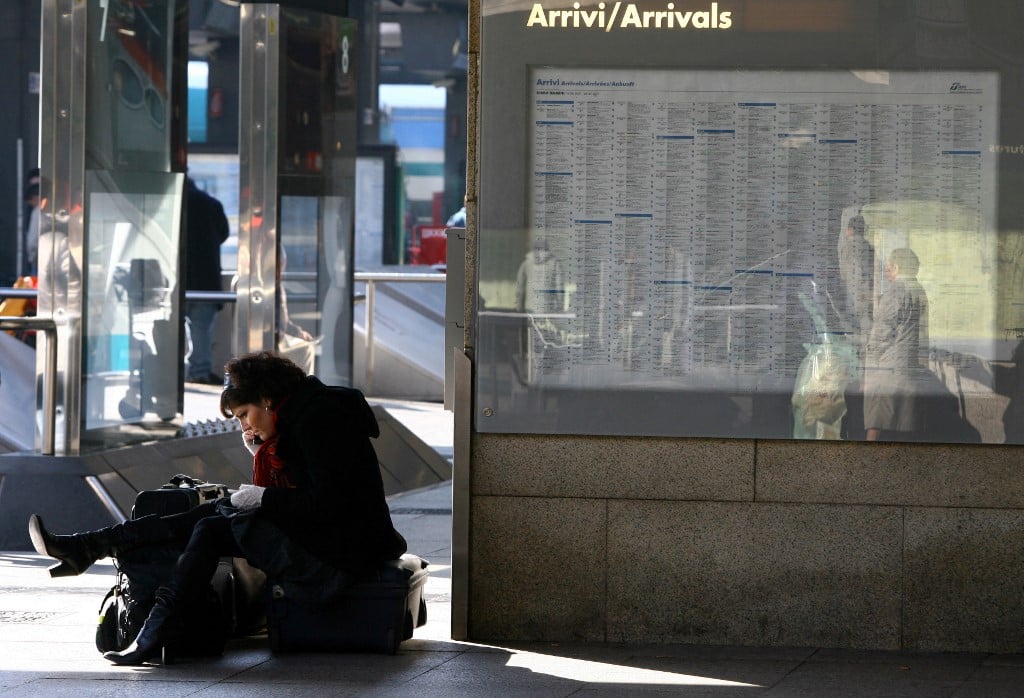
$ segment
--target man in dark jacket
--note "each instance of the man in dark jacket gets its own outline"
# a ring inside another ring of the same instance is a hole
[[[186,236],[186,255],[184,261],[187,290],[200,291],[221,291],[220,245],[229,237],[229,226],[222,204],[215,198],[198,188],[192,178],[187,179]],[[195,383],[220,385],[224,379],[212,372],[212,351],[213,329],[216,315],[221,306],[217,302],[186,302],[185,311],[191,344],[191,349],[188,355],[186,381]]]

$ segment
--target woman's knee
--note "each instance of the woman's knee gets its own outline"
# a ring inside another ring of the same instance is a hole
[[[237,555],[238,546],[231,528],[230,520],[222,516],[215,516],[201,519],[196,522],[189,545],[189,547],[200,547],[211,550],[215,550],[222,555]]]

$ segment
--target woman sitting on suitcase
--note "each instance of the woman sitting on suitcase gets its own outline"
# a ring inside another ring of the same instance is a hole
[[[379,436],[378,423],[360,391],[325,385],[286,359],[264,352],[231,359],[226,366],[226,385],[220,400],[222,414],[239,419],[247,447],[254,452],[253,485],[244,485],[227,500],[206,503],[184,513],[167,516],[146,516],[94,532],[65,535],[49,534],[38,515],[31,516],[28,529],[36,551],[61,561],[49,571],[52,576],[79,575],[98,559],[141,546],[178,542],[184,549],[168,582],[158,590],[155,604],[133,643],[123,651],[104,653],[104,657],[117,664],[142,664],[182,633],[181,610],[204,594],[221,556],[244,557],[270,575],[295,562],[277,547],[261,541],[266,530],[279,532],[298,556],[310,553],[318,561],[328,565],[324,583],[344,583],[345,575],[336,571],[353,571],[400,557],[406,550],[406,542],[392,525],[377,458],[369,438]]]

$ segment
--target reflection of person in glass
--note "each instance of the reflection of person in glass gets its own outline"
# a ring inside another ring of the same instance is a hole
[[[561,264],[549,249],[546,241],[542,238],[537,238],[518,269],[516,283],[516,307],[518,311],[537,314],[560,313],[564,311],[564,276]]]
[[[82,272],[72,254],[68,236],[68,226],[72,215],[81,215],[81,205],[76,205],[69,213],[63,210],[55,213],[51,210],[48,199],[43,198],[40,203],[39,237],[38,244],[38,290],[38,314],[42,316],[62,315],[66,317],[72,315],[77,316],[82,289]]]
[[[40,176],[38,168],[33,168],[27,175],[24,194],[24,238],[25,256],[24,260],[27,266],[23,275],[37,276],[40,212],[39,208],[40,198]]]
[[[299,366],[307,373],[313,373],[315,364],[315,337],[303,327],[291,319],[285,284],[281,278],[285,271],[287,264],[287,254],[285,248],[281,246],[279,259],[278,308],[278,325],[279,329],[278,350],[280,355],[291,360]]]
[[[863,342],[872,327],[872,316],[875,250],[865,236],[866,224],[862,215],[853,215],[847,223],[839,243],[839,270],[847,301],[847,308],[852,318],[853,330]]]
[[[864,417],[867,440],[881,440],[900,432],[913,432],[921,429],[924,408],[918,403],[917,388],[921,383],[919,379],[927,369],[928,335],[928,297],[916,277],[919,267],[918,256],[908,248],[898,248],[889,255],[885,268],[888,285],[878,301],[865,355]]]
[[[565,308],[564,277],[562,265],[550,250],[544,238],[535,238],[518,269],[515,290],[517,312],[526,314],[521,339],[523,352],[529,358],[527,380],[531,380],[537,361],[542,361],[548,346],[562,344],[564,334],[558,320],[550,315],[563,313]]]
[[[73,197],[74,203],[66,208],[55,210],[49,195],[54,189],[49,180],[44,178],[41,183],[42,196],[39,207],[38,276],[37,316],[56,320],[57,347],[65,346],[80,330],[83,277],[81,267],[75,257],[69,238],[69,227],[81,225],[82,208],[80,196]],[[55,417],[56,448],[60,451],[66,447],[62,437],[65,423],[63,410],[58,407]],[[41,402],[36,407],[37,428],[41,429],[43,415]],[[57,386],[64,385],[64,370],[59,368],[56,380]],[[58,387],[58,402],[66,401],[67,397]],[[40,374],[37,378],[37,395],[43,395],[39,387],[43,378]]]

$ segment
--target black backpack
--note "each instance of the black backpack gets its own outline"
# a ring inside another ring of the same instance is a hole
[[[170,579],[171,573],[182,550],[173,545],[155,545],[142,547],[119,554],[114,562],[118,570],[116,582],[101,601],[95,641],[97,649],[102,652],[123,650],[133,642],[154,604],[156,590]],[[176,656],[215,656],[221,654],[228,638],[235,630],[234,576],[231,557],[221,560],[208,588],[201,598],[183,610],[185,631],[181,638],[168,648],[169,654]],[[157,490],[140,492],[131,516],[135,518],[152,513],[167,514],[191,507],[227,492],[227,488],[221,485],[212,485],[178,474],[166,485]]]

